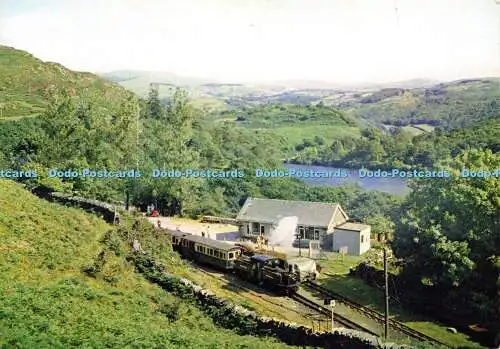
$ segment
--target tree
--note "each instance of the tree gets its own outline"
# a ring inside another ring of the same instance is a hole
[[[150,89],[148,96],[147,103],[147,115],[149,118],[158,119],[163,119],[165,116],[165,109],[162,104],[159,98],[159,93],[158,88],[154,88],[153,85]]]
[[[481,309],[493,309],[498,297],[496,286],[499,270],[496,261],[500,253],[500,181],[495,177],[483,177],[465,178],[460,176],[461,170],[465,168],[477,171],[496,169],[500,168],[500,156],[488,150],[472,150],[461,153],[452,163],[449,169],[453,174],[452,178],[421,179],[410,184],[413,190],[398,214],[394,243],[394,250],[397,257],[402,258],[405,262],[403,274],[417,284],[424,282],[440,292],[444,299],[460,293],[478,313]],[[491,312],[488,316],[494,316]]]
[[[76,108],[70,95],[66,90],[55,90],[51,96],[48,106],[45,111],[40,117],[42,122],[41,126],[44,132],[43,147],[44,149],[42,161],[49,166],[58,166],[62,167],[74,160],[78,158],[81,154],[77,146],[85,139],[82,126],[75,114]]]
[[[145,126],[149,137],[145,142],[145,150],[149,157],[148,161],[149,169],[155,168],[185,171],[189,169],[197,169],[199,165],[199,150],[195,148],[196,142],[194,138],[194,126],[199,116],[197,112],[188,102],[186,93],[177,88],[173,94],[163,113],[164,117],[151,120]],[[202,185],[203,180],[199,178],[182,178],[161,178],[151,182],[152,188],[158,192],[159,202],[171,214],[178,214],[183,215],[186,210],[195,209],[198,201],[197,189]]]

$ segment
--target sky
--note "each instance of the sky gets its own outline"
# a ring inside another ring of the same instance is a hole
[[[448,80],[471,77],[500,76],[500,4],[492,0],[86,0],[0,0],[0,43],[30,52],[42,60],[58,62],[73,70],[103,72],[123,69],[172,72],[179,75],[200,77],[233,82],[266,82],[288,80],[315,80],[342,83],[402,81],[417,78]]]

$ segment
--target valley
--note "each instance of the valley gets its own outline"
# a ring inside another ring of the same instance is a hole
[[[0,124],[0,170],[37,172],[39,177],[2,180],[0,230],[5,241],[4,270],[10,281],[3,286],[6,309],[0,316],[2,323],[14,323],[15,329],[1,326],[7,345],[75,346],[89,340],[113,346],[124,346],[141,332],[149,333],[137,342],[147,346],[157,340],[174,345],[184,341],[194,346],[216,332],[209,345],[231,345],[245,339],[231,330],[221,329],[192,305],[168,295],[139,276],[124,258],[132,248],[125,243],[137,232],[143,244],[175,273],[186,277],[188,269],[166,246],[159,244],[152,229],[137,229],[127,224],[127,238],[102,239],[109,227],[97,218],[32,198],[27,190],[52,191],[114,203],[144,211],[153,203],[163,217],[202,229],[194,223],[203,215],[235,217],[249,196],[293,201],[341,203],[353,221],[371,225],[372,236],[387,236],[387,242],[376,242],[394,253],[390,269],[406,288],[393,297],[400,314],[422,313],[426,321],[414,324],[420,330],[443,337],[449,347],[482,347],[495,340],[497,325],[498,242],[500,185],[497,177],[469,179],[459,175],[463,167],[478,170],[500,168],[499,78],[488,78],[443,82],[413,81],[392,86],[325,87],[321,88],[273,85],[250,86],[244,84],[191,80],[167,74],[116,72],[101,76],[75,72],[57,64],[44,62],[24,51],[0,46],[0,100],[3,120]],[[253,172],[257,169],[284,169],[292,167],[310,169],[326,166],[355,171],[361,169],[450,171],[451,178],[415,178],[391,184],[387,181],[319,183],[292,178],[268,178],[253,176],[241,178],[58,178],[45,175],[52,168],[67,169],[138,170],[151,174],[153,169],[207,170],[214,169]],[[333,289],[349,294],[369,305],[378,288],[345,271],[348,264],[334,260],[326,261],[332,270],[343,269],[323,281]],[[81,270],[85,263],[99,263],[100,248],[107,249],[104,268],[91,277]],[[56,298],[55,307],[41,301],[16,313],[13,306],[39,296]],[[247,337],[252,347],[282,347],[272,338]],[[97,333],[93,339],[84,334],[83,327],[69,326],[80,321]],[[153,327],[149,332],[132,325],[140,318]],[[72,305],[57,297],[62,292],[71,292]],[[448,335],[444,329],[455,326],[462,332],[456,336]],[[473,334],[476,326],[484,326],[487,336]],[[84,306],[88,315],[76,316],[78,306]],[[132,220],[133,213],[122,212],[124,220]],[[98,312],[101,302],[107,310],[105,315]],[[13,288],[7,285],[14,279],[20,279]],[[119,316],[122,330],[113,325]],[[381,263],[369,261],[375,269]],[[136,289],[147,290],[141,297]],[[36,328],[28,334],[24,328]]]

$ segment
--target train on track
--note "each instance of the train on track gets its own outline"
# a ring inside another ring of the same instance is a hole
[[[291,264],[285,259],[274,256],[256,253],[249,250],[243,246],[222,241],[219,241],[179,231],[173,231],[166,229],[171,241],[173,249],[181,254],[181,256],[201,264],[205,264],[236,275],[240,278],[275,291],[281,294],[291,295],[296,293],[303,278],[297,264]]]

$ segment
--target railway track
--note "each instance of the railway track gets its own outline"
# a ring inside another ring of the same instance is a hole
[[[215,271],[203,266],[197,266],[197,270],[210,277],[228,282],[231,286],[244,291],[255,297],[257,297],[266,302],[274,305],[297,313],[303,316],[303,314],[295,309],[288,308],[278,303],[273,301],[253,290],[240,284],[237,284],[215,274]],[[325,320],[329,319],[331,316],[331,309],[327,308],[300,294],[296,293],[290,298],[317,313],[324,316]],[[334,322],[342,325],[347,328],[368,333],[377,337],[379,336],[379,334],[338,314],[335,313]]]
[[[353,301],[314,282],[309,281],[303,283],[302,286],[318,292],[330,298],[332,298],[376,321],[381,323],[385,323],[385,316],[382,314],[372,309],[357,303]],[[389,326],[401,333],[405,334],[409,337],[420,341],[433,343],[448,347],[445,343],[413,329],[394,319],[389,319]]]
[[[308,307],[317,311],[318,312],[327,316],[331,316],[331,309],[328,308],[313,301],[298,293],[291,295],[292,299]],[[338,314],[334,314],[334,322],[339,323],[346,327],[350,329],[357,330],[368,333],[377,337],[379,336],[377,333],[358,324]]]
[[[205,275],[223,282],[235,288],[245,292],[253,298],[244,297],[242,298],[247,298],[256,302],[256,299],[259,299],[258,303],[264,302],[269,304],[282,310],[285,309],[291,312],[304,316],[303,312],[293,308],[287,307],[281,303],[276,302],[269,298],[252,289],[242,285],[238,283],[232,282],[226,278],[221,275],[227,275],[203,266],[196,265],[196,269]],[[269,312],[274,314],[279,319],[283,314],[275,309],[271,309],[268,304],[263,306]],[[318,310],[314,309],[317,314]],[[329,319],[325,316],[325,320]],[[300,304],[304,305],[303,303],[299,302]],[[307,314],[305,317],[307,318]]]

